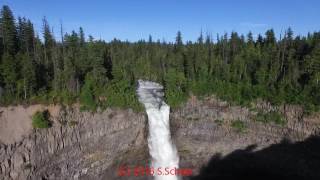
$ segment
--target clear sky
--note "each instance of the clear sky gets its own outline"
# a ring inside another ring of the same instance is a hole
[[[91,34],[97,39],[101,38],[109,41],[115,37],[122,40],[135,41],[141,39],[147,39],[150,33],[154,39],[173,41],[178,30],[182,32],[183,40],[196,40],[201,30],[205,33],[211,33],[215,38],[217,33],[222,34],[225,32],[235,31],[246,34],[250,29],[255,36],[259,33],[264,33],[266,29],[272,28],[276,31],[277,35],[289,26],[294,30],[295,34],[305,34],[309,31],[320,31],[320,25],[319,19],[320,15],[320,0],[156,0],[68,0],[0,0],[0,5],[6,4],[9,5],[16,16],[24,16],[31,19],[39,33],[41,33],[42,18],[46,16],[50,24],[53,28],[56,36],[59,37],[60,21],[62,21],[65,31],[77,30],[81,25],[87,35]]]

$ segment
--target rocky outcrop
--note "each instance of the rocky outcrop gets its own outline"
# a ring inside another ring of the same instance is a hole
[[[19,141],[9,144],[1,144],[0,151],[0,179],[78,179],[81,177],[86,177],[86,179],[96,179],[111,165],[116,161],[118,157],[128,152],[142,147],[145,143],[144,139],[145,125],[145,117],[141,114],[137,114],[129,110],[107,110],[98,113],[80,112],[78,107],[72,107],[64,109],[62,107],[58,115],[51,119],[54,126],[48,129],[35,130],[26,137]]]
[[[0,148],[0,179],[124,179],[147,179],[147,177],[122,177],[117,175],[118,166],[126,165],[130,166],[145,165],[150,161],[146,144],[147,130],[147,121],[144,113],[136,113],[130,110],[109,109],[95,113],[81,112],[79,106],[66,107],[41,106],[37,108],[49,110],[53,124],[51,128],[38,130],[30,129],[22,133],[13,133],[15,137],[9,141],[2,137]],[[213,98],[199,100],[193,98],[181,108],[172,110],[171,115],[171,131],[179,153],[181,161],[180,166],[184,168],[192,168],[195,175],[203,165],[204,167],[213,155],[218,153],[224,156],[238,149],[244,149],[251,145],[256,145],[255,151],[281,142],[284,138],[293,141],[301,141],[312,135],[319,134],[320,120],[317,115],[305,117],[299,107],[289,106],[276,109],[282,111],[287,121],[286,125],[267,124],[253,120],[256,112],[243,107],[233,106]],[[11,112],[20,113],[30,113],[35,111],[27,108],[23,111],[16,109],[19,107],[11,107]],[[7,120],[13,116],[6,108],[2,108],[3,112],[10,113],[2,117],[1,121]],[[260,103],[257,107],[268,111],[275,107]],[[232,125],[236,121],[241,121],[244,127],[241,131]],[[22,119],[31,124],[30,115],[24,115]],[[4,128],[1,123],[0,132]]]
[[[171,115],[174,139],[176,142],[181,158],[181,167],[190,167],[194,169],[194,174],[198,173],[200,168],[208,163],[212,156],[218,154],[223,156],[239,149],[245,149],[249,146],[254,145],[256,151],[281,142],[285,139],[293,142],[302,141],[310,136],[319,134],[320,130],[320,119],[315,116],[303,116],[303,112],[295,106],[291,107],[287,106],[285,110],[281,109],[287,123],[282,126],[271,123],[265,123],[254,121],[256,112],[244,107],[236,106],[230,106],[228,103],[220,101],[214,98],[210,98],[202,101],[195,99],[187,103],[184,107],[177,110]],[[239,130],[231,125],[235,121],[241,121],[244,125],[243,131],[239,132]],[[265,107],[260,107],[265,111],[271,111],[273,107]]]

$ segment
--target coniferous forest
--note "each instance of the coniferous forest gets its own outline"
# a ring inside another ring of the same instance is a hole
[[[244,35],[236,32],[226,33],[215,37],[201,33],[196,42],[184,41],[182,33],[178,31],[174,42],[166,42],[152,39],[151,35],[147,40],[135,42],[122,41],[115,39],[109,42],[95,39],[91,36],[87,36],[82,28],[69,32],[64,32],[61,25],[61,39],[56,39],[48,22],[44,17],[42,29],[37,34],[32,22],[24,17],[14,17],[12,12],[8,6],[3,6],[1,10],[0,29],[0,105],[43,103],[56,103],[69,104],[80,102],[83,109],[94,110],[98,107],[118,107],[140,109],[135,93],[136,83],[139,78],[161,82],[165,87],[166,100],[171,106],[175,107],[185,101],[192,94],[199,97],[214,95],[231,103],[242,105],[248,105],[255,100],[262,99],[276,105],[285,104],[298,104],[304,107],[307,112],[318,111],[320,104],[320,32],[311,32],[304,36],[296,35],[290,27],[277,38],[272,28],[254,38],[252,32]]]

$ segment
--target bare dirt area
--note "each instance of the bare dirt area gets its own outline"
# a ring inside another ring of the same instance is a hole
[[[32,133],[32,116],[35,112],[40,111],[47,110],[49,111],[51,116],[57,116],[59,110],[59,106],[54,106],[34,105],[26,107],[19,105],[21,106],[18,106],[0,107],[0,142],[7,144],[10,144],[21,141],[24,137],[26,137]]]

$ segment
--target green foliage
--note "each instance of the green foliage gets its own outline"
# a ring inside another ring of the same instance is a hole
[[[82,106],[82,110],[96,111],[97,105],[95,98],[94,89],[94,81],[88,76],[86,77],[85,83],[81,90],[80,98],[80,102]]]
[[[32,117],[32,125],[34,128],[38,128],[42,129],[44,128],[48,128],[52,125],[51,124],[49,120],[49,113],[48,111],[45,111],[41,112],[36,112]]]
[[[207,96],[212,94],[215,86],[214,82],[206,79],[207,78],[204,78],[197,81],[194,81],[190,82],[190,91],[195,95],[200,97],[203,96]]]
[[[239,120],[234,120],[236,121],[232,121],[231,126],[233,128],[238,132],[241,132],[242,133],[246,131],[247,127],[245,123],[243,121]]]
[[[165,76],[165,94],[166,102],[172,107],[176,107],[187,100],[187,83],[186,78],[185,78],[183,73],[179,72],[177,72],[171,69]]]
[[[68,121],[68,123],[69,127],[73,127],[77,125],[78,125],[78,121]]]
[[[219,126],[222,126],[224,122],[224,120],[222,119],[217,119],[213,121]]]
[[[1,10],[0,17],[1,30],[1,34],[3,43],[3,52],[8,53],[8,54],[13,56],[16,52],[18,47],[17,34],[17,32],[15,24],[15,19],[12,12],[8,6],[4,5]]]
[[[287,122],[286,121],[283,115],[282,116],[279,112],[273,111],[265,113],[266,112],[259,111],[255,118],[256,121],[259,121],[265,123],[274,123],[279,125],[283,125]]]
[[[1,74],[3,78],[4,82],[6,86],[5,87],[8,93],[7,95],[10,96],[14,96],[14,95],[16,91],[16,83],[18,79],[18,75],[16,71],[16,66],[17,68],[16,61],[12,55],[5,53],[2,57],[2,63],[0,66]]]
[[[78,32],[64,33],[61,40],[56,40],[46,19],[43,19],[42,37],[37,36],[30,20],[21,17],[16,21],[9,7],[3,6],[0,13],[0,27],[1,31],[0,40],[0,86],[4,89],[0,104],[25,103],[57,103],[70,104],[79,100],[83,109],[94,111],[100,106],[103,108],[110,107],[132,108],[136,110],[142,109],[135,95],[135,86],[137,79],[145,79],[161,82],[165,88],[165,96],[167,103],[174,108],[185,102],[190,93],[202,98],[214,94],[220,98],[234,104],[246,106],[257,99],[262,99],[276,105],[287,104],[298,104],[304,106],[306,114],[319,110],[320,104],[320,32],[311,33],[306,36],[294,36],[293,31],[289,28],[281,39],[275,39],[276,35],[272,29],[267,30],[264,36],[259,34],[256,41],[249,32],[247,39],[235,32],[218,37],[214,43],[211,36],[203,37],[202,32],[197,41],[184,43],[182,32],[178,32],[174,43],[160,42],[153,42],[152,37],[147,41],[143,40],[136,42],[125,42],[115,39],[110,42],[95,40],[91,35],[87,42],[84,31],[81,27]]]
[[[102,106],[105,107],[111,107],[128,108],[132,108],[137,111],[143,110],[141,105],[138,101],[138,99],[136,96],[135,90],[135,86],[131,85],[129,81],[125,80],[114,80],[116,81],[112,81],[107,85],[105,86],[104,93],[101,94],[107,99],[103,102]]]
[[[62,103],[66,105],[70,105],[74,102],[75,102],[77,96],[78,95],[74,93],[67,90],[63,90],[59,92],[57,98],[58,96],[58,102]]]

